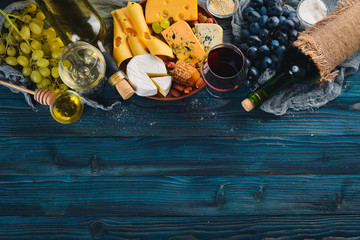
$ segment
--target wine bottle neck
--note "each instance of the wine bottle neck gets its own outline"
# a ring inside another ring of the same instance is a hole
[[[256,107],[258,107],[268,99],[274,95],[282,89],[293,84],[295,81],[295,79],[291,73],[292,72],[282,72],[274,76],[269,80],[262,86],[256,90],[254,92],[250,93],[248,97],[255,106]]]

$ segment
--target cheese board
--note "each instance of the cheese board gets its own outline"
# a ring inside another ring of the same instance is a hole
[[[148,98],[156,100],[167,101],[177,100],[181,99],[186,98],[195,94],[202,90],[205,86],[204,82],[203,84],[202,84],[198,87],[199,88],[195,87],[188,93],[187,93],[176,91],[180,93],[180,95],[178,96],[174,96],[171,91],[165,97],[159,92],[155,95],[151,96],[147,96]],[[199,13],[207,18],[210,18],[212,23],[217,24],[217,22],[215,18],[208,12],[206,8],[199,4],[197,4],[198,10],[197,8],[198,12]],[[144,0],[138,3],[143,7],[143,8],[145,12],[145,8],[147,1],[148,0]],[[188,21],[187,23],[191,26],[194,24]],[[164,40],[163,37],[162,40]]]

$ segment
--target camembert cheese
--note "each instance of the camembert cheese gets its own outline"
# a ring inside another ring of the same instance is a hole
[[[166,74],[167,70],[165,64],[161,59],[150,54],[145,54],[143,55],[138,55],[132,58],[129,62],[127,66],[127,73],[128,79],[131,84],[134,88],[137,95],[142,96],[152,96],[157,94],[158,90],[157,86],[153,82],[147,74],[147,73]]]
[[[172,83],[172,77],[170,76],[164,76],[162,77],[154,77],[150,79],[154,82],[154,83],[158,89],[159,92],[165,97],[166,97],[170,90]]]
[[[223,43],[223,31],[222,27],[217,24],[209,23],[196,23],[195,26],[195,35],[198,40],[203,47],[205,51],[208,51],[215,46],[219,44]]]
[[[189,25],[184,21],[180,20],[172,25],[168,28],[161,32],[162,35],[167,42],[178,59],[186,63],[194,63],[196,64],[200,62],[205,54],[204,50],[195,36]]]
[[[181,20],[190,21],[197,20],[198,16],[198,7],[197,0],[147,0],[145,11],[145,16],[147,24],[151,24],[154,22],[158,22],[163,19],[167,19],[172,18],[175,22]]]

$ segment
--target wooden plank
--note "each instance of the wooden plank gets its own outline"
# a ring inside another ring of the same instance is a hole
[[[212,217],[248,215],[306,215],[341,214],[360,215],[360,175],[343,176],[339,175],[319,176],[300,175],[296,176],[262,176],[230,177],[187,177],[183,176],[171,177],[81,177],[73,175],[61,177],[13,176],[0,176],[0,211],[2,216],[46,216],[50,215],[83,216],[164,217],[168,216],[179,217]]]
[[[51,118],[48,108],[43,106],[38,112],[31,111],[22,100],[14,101],[7,100],[0,103],[0,136],[17,136],[40,137],[44,136],[73,137],[116,137],[159,136],[164,137],[225,136],[229,137],[234,136],[254,137],[271,136],[323,136],[360,135],[360,129],[359,98],[338,99],[328,104],[326,108],[322,108],[315,111],[292,112],[283,116],[275,116],[256,110],[250,113],[244,111],[236,99],[189,99],[182,101],[169,103],[144,99],[140,101],[135,98],[116,107],[113,111],[108,112],[87,108],[79,121],[70,125],[61,125]]]
[[[271,216],[267,217],[255,216],[220,217],[173,218],[167,217],[162,217],[148,218],[144,217],[130,218],[119,217],[115,218],[109,217],[98,218],[86,217],[0,217],[0,239],[19,239],[23,240],[30,239],[44,240],[53,239],[79,239],[135,239],[158,240],[166,239],[189,240],[196,240],[200,239],[217,240],[233,239],[242,240],[273,239],[295,239],[351,240],[360,239],[360,232],[358,225],[360,219],[360,215],[350,216],[342,215],[338,216],[326,215],[321,216]]]
[[[360,137],[328,137],[246,138],[224,138],[220,137],[208,138],[35,138],[3,138],[0,142],[0,175],[53,176],[71,175],[84,176],[110,176],[120,174],[124,176],[153,176],[174,175],[189,176],[194,175],[209,176],[213,175],[234,176],[263,174],[268,175],[325,174],[356,175],[360,172],[360,166],[356,160],[360,160]]]
[[[343,85],[341,94],[338,98],[352,98],[356,97],[360,95],[360,70],[358,72],[345,78],[344,85]],[[4,86],[0,86],[0,99],[4,99],[23,98],[21,93],[16,94],[12,92]],[[238,90],[233,93],[228,93],[227,96],[234,98],[240,98],[241,100],[246,97],[250,90],[247,86],[243,85]],[[106,98],[118,98],[117,92],[110,87],[108,83],[105,84],[104,92],[100,94],[101,97]],[[191,98],[206,98],[211,97],[205,89],[197,93]],[[155,99],[151,101],[156,101]]]

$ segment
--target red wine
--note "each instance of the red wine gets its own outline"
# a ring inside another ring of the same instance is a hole
[[[207,62],[209,70],[204,73],[205,77],[205,81],[207,82],[208,86],[218,91],[230,91],[236,89],[241,83],[244,76],[243,72],[245,72],[244,60],[243,56],[240,52],[228,47],[224,46],[222,47],[216,48],[210,51]]]

